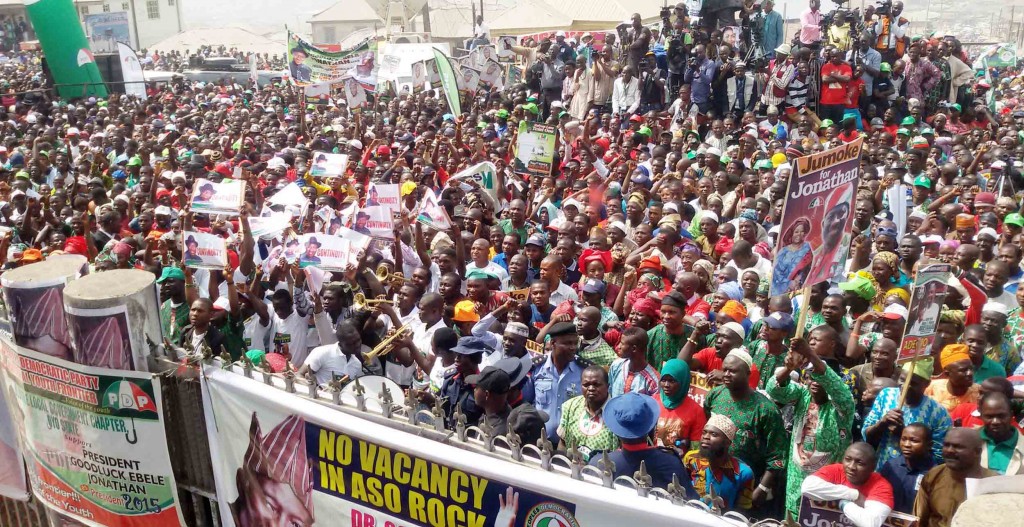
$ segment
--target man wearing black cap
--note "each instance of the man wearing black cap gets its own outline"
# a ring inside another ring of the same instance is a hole
[[[303,63],[307,57],[307,53],[304,48],[297,46],[291,50],[292,61],[289,65],[290,73],[294,81],[299,82],[307,83],[311,81],[311,68]]]
[[[697,497],[689,478],[685,477],[687,473],[678,455],[670,451],[653,446],[653,434],[659,418],[659,407],[653,398],[633,392],[610,399],[605,405],[603,413],[605,427],[617,436],[622,444],[621,448],[607,453],[599,453],[590,460],[589,465],[600,467],[604,455],[608,455],[614,463],[614,477],[626,476],[633,477],[643,461],[650,476],[652,487],[666,489],[672,481],[673,475],[679,475],[680,484],[684,487],[688,499]]]
[[[507,420],[512,409],[508,403],[508,395],[511,389],[511,380],[509,375],[502,369],[495,366],[488,366],[479,374],[471,375],[466,378],[466,383],[474,387],[473,396],[476,403],[483,411],[483,415],[480,420],[480,424],[487,423],[492,429],[496,435],[505,435],[508,429]]]
[[[445,374],[439,396],[443,398],[443,409],[445,414],[446,426],[450,429],[455,429],[456,422],[455,417],[456,408],[460,408],[465,417],[467,425],[473,425],[477,423],[483,414],[481,407],[476,403],[472,387],[467,381],[468,377],[475,375],[479,372],[479,365],[485,352],[494,351],[479,338],[472,336],[460,338],[458,345],[451,350],[455,355],[455,369]],[[421,392],[420,401],[431,406],[435,400],[433,394]]]
[[[579,338],[575,325],[568,322],[558,322],[551,327],[547,334],[551,339],[551,352],[543,361],[534,365],[532,376],[534,387],[534,398],[537,408],[550,416],[545,426],[549,439],[557,443],[557,428],[561,418],[561,408],[563,403],[581,394],[582,372],[586,366],[576,357],[579,346]]]
[[[310,237],[306,244],[304,253],[301,256],[299,260],[300,267],[305,267],[313,265],[317,265],[321,263],[321,259],[317,256],[317,252],[321,245],[316,237]]]

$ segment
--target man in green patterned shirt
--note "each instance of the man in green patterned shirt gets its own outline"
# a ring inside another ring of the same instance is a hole
[[[687,339],[683,319],[685,315],[686,301],[679,292],[674,291],[662,298],[661,313],[662,323],[648,331],[648,361],[656,370],[660,371],[665,362],[677,357]]]
[[[615,450],[619,445],[619,439],[604,425],[603,414],[604,405],[609,400],[609,380],[607,372],[597,365],[591,365],[584,369],[581,377],[582,395],[570,399],[562,405],[561,418],[556,432],[561,439],[559,449],[566,450],[577,447],[583,456],[584,461],[588,461],[595,453]]]
[[[762,319],[767,327],[766,339],[760,339],[753,342],[749,348],[755,365],[760,373],[759,389],[764,389],[776,369],[783,366],[785,361],[786,351],[784,340],[788,338],[795,327],[795,322],[790,314],[782,312],[775,312]]]
[[[775,404],[764,395],[748,386],[752,363],[737,353],[725,357],[722,368],[724,384],[714,388],[707,395],[704,405],[705,414],[709,417],[713,414],[722,414],[730,418],[739,428],[730,449],[731,454],[747,463],[760,481],[752,496],[754,508],[762,506],[774,490],[778,473],[784,470],[788,439],[779,410]]]
[[[161,297],[165,298],[160,308],[160,318],[162,331],[165,339],[176,344],[180,339],[183,328],[189,324],[189,308],[190,304],[187,300],[186,289],[186,275],[181,268],[174,266],[168,266],[163,268],[161,276],[156,281],[161,287]]]

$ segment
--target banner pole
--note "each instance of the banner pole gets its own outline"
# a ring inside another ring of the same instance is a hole
[[[805,286],[801,291],[800,315],[799,315],[797,323],[795,338],[802,338],[805,332],[805,327],[809,309],[809,302],[811,291],[811,286]]]

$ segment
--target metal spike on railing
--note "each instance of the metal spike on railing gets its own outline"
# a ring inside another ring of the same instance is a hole
[[[252,379],[253,368],[253,364],[247,355],[243,354],[240,358],[242,364],[243,374],[248,378]]]
[[[355,396],[357,409],[362,412],[366,412],[365,390],[360,381],[358,377],[354,381],[355,385],[353,390]]]
[[[602,485],[609,488],[614,488],[614,480],[615,464],[608,455],[602,455],[599,467],[602,472]]]
[[[295,372],[288,367],[283,374],[285,385],[285,390],[289,393],[296,393],[295,384]]]
[[[522,437],[510,428],[506,436],[505,436],[509,446],[513,460],[519,462],[523,461],[522,442]]]
[[[381,404],[383,418],[391,419],[393,412],[393,407],[394,399],[386,383],[382,382],[382,389],[378,398]]]
[[[674,504],[681,505],[685,503],[687,499],[686,493],[686,489],[681,485],[678,474],[673,474],[672,480],[667,489],[668,494],[670,499]]]
[[[232,358],[231,358],[230,354],[223,350],[218,356],[222,361],[222,370],[230,370],[233,364]]]
[[[307,383],[308,392],[308,396],[314,400],[318,399],[319,387],[314,378]]]
[[[540,450],[541,458],[541,466],[546,471],[551,471],[552,466],[551,462],[553,455],[553,446],[547,435],[546,428],[542,425],[540,439],[538,439],[537,444]]]
[[[342,385],[339,378],[335,378],[328,382],[328,389],[331,394],[333,404],[338,406],[342,406],[341,399],[341,391]]]
[[[574,479],[582,479],[582,470],[584,466],[583,456],[576,444],[573,444],[569,451],[567,453],[567,457],[569,461],[571,473],[571,477]]]
[[[443,398],[436,398],[431,412],[433,419],[435,431],[440,432],[446,432],[443,407]]]
[[[633,474],[633,478],[637,482],[636,491],[640,497],[647,497],[652,486],[652,478],[648,472],[646,466],[646,462],[642,460],[638,471]]]
[[[408,418],[409,424],[415,425],[417,424],[418,404],[416,398],[411,396],[406,397],[403,407],[406,417]]]
[[[264,370],[261,371],[264,384],[268,385],[272,385],[272,380],[273,376],[271,372]]]
[[[485,448],[490,452],[494,452],[495,450],[493,442],[496,435],[496,430],[494,426],[489,423],[485,418],[479,424],[477,428],[483,433],[483,440],[485,444]]]
[[[467,441],[468,434],[467,433],[467,417],[462,411],[461,405],[456,405],[454,417],[454,420],[456,424],[456,435],[459,441],[463,443]]]

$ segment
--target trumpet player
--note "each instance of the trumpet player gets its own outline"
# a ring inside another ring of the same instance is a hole
[[[322,385],[347,376],[351,380],[367,375],[381,375],[383,370],[378,359],[374,358],[367,363],[366,355],[371,351],[369,347],[363,344],[359,331],[351,321],[345,320],[337,324],[336,343],[314,347],[298,372],[299,377],[307,377],[312,374],[318,384]]]

